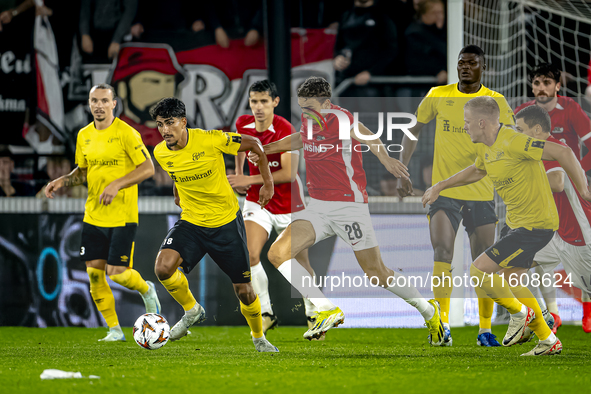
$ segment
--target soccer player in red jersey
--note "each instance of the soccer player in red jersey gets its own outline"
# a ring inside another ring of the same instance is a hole
[[[532,85],[532,89],[535,99],[521,105],[515,112],[532,105],[537,105],[543,108],[549,113],[551,120],[551,136],[569,146],[581,162],[581,165],[585,171],[591,170],[591,155],[587,154],[583,159],[582,154],[582,142],[591,152],[591,121],[580,106],[573,99],[558,95],[561,85],[561,72],[555,65],[544,63],[535,67],[529,74],[529,79]],[[554,319],[553,331],[555,332],[561,324],[556,301],[556,290],[553,279],[550,286],[541,285],[539,289],[543,296],[547,307]],[[583,320],[588,322],[591,327],[591,299],[584,294],[584,315]],[[541,267],[535,270],[542,276],[543,272]]]
[[[586,295],[588,299],[591,289],[591,203],[582,198],[557,161],[544,161],[545,167],[558,211],[560,226],[550,243],[537,253],[534,259],[540,267],[541,283],[546,282],[545,277],[554,280],[554,270],[558,264],[562,263],[568,276],[574,285],[582,290],[582,300]],[[517,130],[531,137],[566,145],[551,135],[551,119],[547,112],[539,106],[532,106],[524,109],[516,114],[516,126]],[[591,332],[591,319],[583,318],[583,328],[587,333]],[[583,304],[586,309],[591,303],[587,302]],[[585,310],[587,316],[591,315],[590,310]]]
[[[357,133],[352,125],[343,139],[339,138],[340,118],[348,118],[350,124],[354,125],[352,113],[331,103],[332,86],[323,78],[310,76],[298,89],[298,103],[302,110],[302,124],[300,132],[264,146],[266,155],[303,148],[306,167],[307,186],[311,199],[305,210],[294,213],[292,222],[272,246],[268,255],[271,262],[290,283],[317,307],[316,324],[303,335],[308,339],[319,338],[328,330],[344,322],[344,313],[335,305],[314,285],[309,273],[294,258],[303,250],[326,238],[336,235],[352,247],[359,265],[373,284],[382,286],[416,308],[425,320],[430,333],[429,341],[436,346],[443,341],[444,334],[439,305],[435,300],[426,301],[418,291],[405,277],[385,266],[381,256],[369,213],[365,173],[362,166],[362,144],[368,146],[390,173],[397,177],[408,177],[407,168],[399,161],[389,156],[386,148],[365,125],[359,124]],[[308,118],[317,121],[308,131]],[[333,112],[322,114],[323,109]]]
[[[278,153],[268,156],[269,164],[273,178],[275,191],[272,200],[262,209],[257,202],[260,188],[263,182],[258,166],[248,162],[250,175],[244,175],[243,170],[246,153],[240,151],[236,157],[236,175],[229,175],[228,179],[235,190],[242,191],[247,190],[243,213],[245,223],[251,270],[251,277],[254,289],[260,298],[264,332],[275,327],[278,321],[273,311],[268,290],[268,279],[260,259],[261,252],[273,229],[280,235],[291,222],[291,213],[304,210],[303,188],[297,172],[299,151],[295,150],[290,152]],[[238,118],[236,123],[237,133],[256,137],[265,145],[291,135],[295,130],[288,121],[273,112],[280,100],[275,84],[267,80],[254,82],[249,89],[249,104],[253,115],[244,115]],[[314,272],[310,265],[307,248],[295,256],[299,263],[314,277]],[[309,324],[313,324],[313,318],[317,310],[308,299],[304,298],[305,311]]]

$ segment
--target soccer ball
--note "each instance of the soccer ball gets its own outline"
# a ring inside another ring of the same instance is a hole
[[[133,337],[137,344],[143,348],[151,350],[159,349],[168,342],[170,335],[170,328],[166,319],[161,315],[153,313],[148,313],[139,317],[134,324],[133,329]]]

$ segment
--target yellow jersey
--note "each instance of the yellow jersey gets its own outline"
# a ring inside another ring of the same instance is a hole
[[[187,129],[188,133],[188,141],[186,146],[179,150],[170,150],[164,141],[158,144],[154,150],[154,156],[164,170],[166,170],[175,183],[180,199],[180,203],[182,210],[181,219],[198,226],[211,228],[220,227],[234,220],[239,209],[238,201],[227,179],[223,157],[223,153],[236,155],[241,144],[241,134],[225,132],[218,130]]]
[[[110,205],[106,206],[99,203],[99,197],[107,186],[115,180],[125,176],[146,160],[150,159],[150,155],[144,144],[138,131],[116,117],[112,124],[104,130],[96,130],[94,122],[79,131],[77,138],[75,160],[78,167],[87,169],[88,197],[85,206],[84,222],[100,227],[121,227],[128,223],[138,223],[138,189],[136,185],[120,190]]]
[[[506,224],[513,229],[521,227],[528,229],[547,229],[556,230],[559,226],[559,219],[557,210],[543,163],[541,159],[545,141],[532,138],[520,133],[509,127],[501,126],[496,140],[491,147],[481,143],[477,144],[477,157],[475,163],[476,167],[486,171],[499,195],[506,204]]]
[[[500,108],[500,123],[514,125],[513,112],[503,95],[489,89],[482,85],[477,93],[466,94],[459,91],[456,83],[443,86],[432,88],[420,104],[416,113],[417,121],[426,124],[436,117],[436,127],[432,179],[432,185],[448,178],[473,164],[476,157],[476,148],[464,128],[464,105],[472,98],[482,96],[489,96],[495,98]],[[442,191],[441,195],[450,198],[472,201],[489,201],[494,199],[493,187],[489,178],[485,177],[480,181],[472,184]]]

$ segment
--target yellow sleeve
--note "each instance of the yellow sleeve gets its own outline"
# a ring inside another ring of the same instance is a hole
[[[124,129],[122,133],[122,140],[124,149],[128,155],[131,159],[134,165],[140,165],[146,160],[150,158],[149,152],[142,141],[140,133],[133,129]]]
[[[434,88],[432,88],[427,94],[421,102],[418,107],[415,114],[418,122],[426,124],[436,117],[437,113],[436,106],[436,102],[439,98],[434,97]]]
[[[499,98],[497,98],[497,102],[499,106],[500,110],[500,122],[506,125],[515,125],[515,122],[514,113],[512,109],[509,105],[505,98],[502,96]]]
[[[84,153],[83,155],[82,146],[82,142],[83,138],[81,136],[82,133],[78,133],[76,146],[75,157],[75,162],[78,167],[82,168],[86,168],[88,165]]]
[[[483,159],[482,158],[480,154],[480,149],[478,149],[476,158],[475,163],[476,168],[482,171],[486,171],[486,170]]]
[[[506,143],[505,151],[512,157],[524,160],[541,160],[545,143],[545,141],[533,138],[521,133],[516,133],[511,137],[510,137]]]
[[[233,155],[237,155],[239,149],[241,145],[242,137],[240,134],[231,132],[224,132],[220,130],[211,130],[213,147],[224,153]]]

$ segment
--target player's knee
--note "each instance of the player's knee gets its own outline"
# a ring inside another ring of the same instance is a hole
[[[250,283],[246,283],[242,284],[235,284],[234,286],[235,294],[244,305],[249,305],[253,303],[256,299],[256,295]]]
[[[169,278],[173,275],[176,268],[174,262],[163,259],[159,255],[156,261],[154,271],[157,277],[161,281]]]
[[[279,267],[282,263],[290,259],[289,251],[279,243],[275,243],[270,248],[267,256],[269,260],[275,267]]]
[[[250,264],[251,267],[257,265],[260,261],[260,254],[249,254],[249,258]]]
[[[434,260],[437,261],[451,263],[453,258],[453,244],[451,247],[448,245],[434,245]]]

